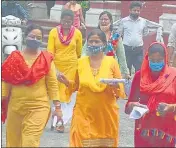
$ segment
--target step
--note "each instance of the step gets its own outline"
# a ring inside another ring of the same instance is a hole
[[[48,19],[32,19],[28,21],[28,24],[34,23],[40,25],[41,26],[54,27],[58,25],[59,23],[59,21],[55,21]],[[47,25],[46,26],[46,24],[47,24]]]
[[[44,33],[43,40],[44,44],[45,42],[44,47],[47,45],[49,32],[52,30],[50,29],[52,29],[59,24],[59,22],[47,19],[31,19],[33,20],[29,20],[28,24],[31,24],[32,23],[40,25],[43,29]],[[91,26],[87,26],[86,34],[83,34],[83,43],[86,39],[86,37],[91,30],[97,27],[97,26],[95,27]],[[24,26],[23,28],[25,28]]]
[[[43,28],[45,33],[44,32],[43,41],[46,42],[48,41],[49,31],[47,32],[44,28],[46,27],[44,26],[41,27]],[[89,32],[92,32],[90,31],[96,28],[97,27],[87,27],[87,30],[85,35],[83,35],[83,39],[86,39],[86,35],[87,36]],[[50,29],[52,29],[51,27]],[[49,28],[49,27],[48,26],[48,28]]]
[[[30,21],[29,19],[28,24],[35,23],[33,24],[37,24],[41,26],[47,31],[49,32],[52,28],[56,27],[59,23],[59,21],[57,21],[46,19],[35,19],[37,20],[33,19],[31,20]],[[86,25],[89,29],[89,27],[92,28],[93,26],[93,28],[97,26],[94,26]]]
[[[121,7],[121,1],[97,1],[93,0],[95,1],[90,1],[90,4],[91,8],[107,9],[117,9]],[[64,1],[56,1],[56,4],[59,5],[63,5],[67,2],[64,3]]]
[[[47,43],[48,41],[48,36],[50,35],[46,34],[43,36],[43,42]]]
[[[44,35],[49,34],[49,32],[55,27],[42,26],[40,26],[44,29],[43,30]]]

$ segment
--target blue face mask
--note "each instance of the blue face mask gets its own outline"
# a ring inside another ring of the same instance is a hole
[[[150,67],[152,71],[157,72],[161,71],[165,65],[164,61],[160,62],[155,62],[149,61],[149,67]]]
[[[100,52],[103,52],[105,48],[104,44],[103,46],[87,46],[87,51],[89,56],[92,55],[96,55]]]
[[[30,39],[26,39],[26,46],[30,49],[36,50],[37,49],[41,46],[42,42],[41,40]]]

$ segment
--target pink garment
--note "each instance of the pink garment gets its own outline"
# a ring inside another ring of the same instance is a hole
[[[80,16],[80,9],[74,12],[74,21],[73,26],[74,26],[79,29],[81,25]]]
[[[74,13],[74,19],[73,26],[79,29],[81,25],[81,20],[80,19],[81,11],[80,13],[81,9],[82,8],[78,9],[77,11],[73,11]],[[70,9],[71,10],[69,6],[69,3],[68,3],[63,7],[66,9]]]

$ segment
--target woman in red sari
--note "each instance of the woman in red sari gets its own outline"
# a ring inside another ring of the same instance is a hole
[[[135,147],[174,147],[176,142],[176,83],[176,68],[168,67],[167,62],[167,52],[166,48],[163,44],[155,42],[150,46],[143,62],[141,70],[136,73],[133,80],[130,96],[128,101],[126,105],[125,112],[128,114],[130,114],[134,106],[139,106],[144,107],[140,104],[148,105],[146,106],[149,108],[149,112],[141,118],[135,121],[135,137],[134,141],[135,143]]]
[[[6,133],[6,143],[7,147],[39,147],[40,141],[40,137],[44,129],[49,117],[50,111],[50,104],[49,100],[53,100],[53,103],[58,105],[59,96],[57,96],[58,92],[58,87],[55,68],[53,61],[53,56],[46,51],[41,51],[39,48],[42,42],[43,32],[41,27],[36,25],[32,25],[28,26],[26,30],[26,48],[22,52],[18,51],[12,52],[2,65],[2,122],[5,122],[7,116]],[[6,111],[8,106],[8,112]]]

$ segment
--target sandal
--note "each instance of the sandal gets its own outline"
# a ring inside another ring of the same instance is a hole
[[[59,133],[64,133],[65,128],[64,125],[59,125],[61,126],[57,126],[56,129]]]

